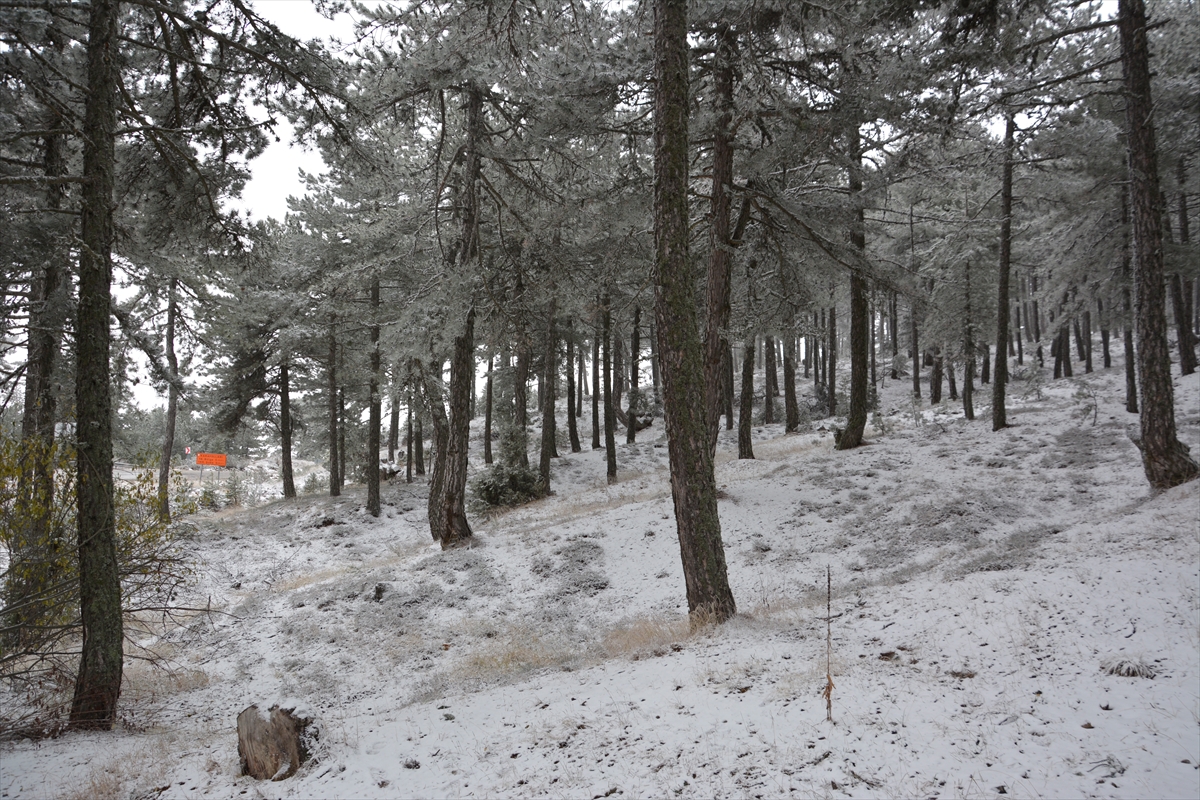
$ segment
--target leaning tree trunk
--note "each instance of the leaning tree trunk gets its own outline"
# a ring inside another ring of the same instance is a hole
[[[171,456],[173,452],[177,418],[179,389],[178,361],[174,346],[177,311],[177,280],[173,278],[169,281],[167,314],[165,336],[165,349],[168,371],[168,400],[165,418],[163,447],[160,464],[157,501],[160,520],[169,523],[171,518],[170,512],[169,491]]]
[[[380,516],[381,510],[379,453],[381,441],[382,408],[381,404],[380,381],[381,356],[379,347],[380,329],[378,317],[380,301],[380,281],[377,273],[371,282],[370,299],[371,324],[369,329],[370,339],[369,378],[369,400],[367,446],[365,473],[367,488],[367,512],[374,517]]]
[[[76,337],[77,523],[81,618],[83,634],[82,650],[69,717],[72,728],[110,730],[114,724],[123,675],[123,639],[120,579],[116,553],[110,384],[110,335],[116,112],[118,80],[118,0],[92,0],[88,24],[87,61],[88,88],[83,133],[84,150]]]
[[[688,255],[688,87],[687,0],[654,0],[655,86],[654,90],[655,180],[654,184],[656,321],[663,381],[665,426],[667,432],[673,500],[690,616],[695,624],[706,618],[722,622],[735,614],[736,606],[728,581],[717,504],[717,492],[706,407],[695,400],[705,396],[705,366],[694,304],[694,280]]]
[[[1011,230],[1012,220],[1015,122],[1013,113],[1006,114],[1006,128],[1004,142],[1004,159],[1002,175],[997,324],[997,343],[992,381],[992,414],[993,432],[1007,427],[1006,390],[1008,375],[1007,351],[1009,335],[1009,289],[1011,266]]]
[[[1164,490],[1198,477],[1200,468],[1177,437],[1174,410],[1174,394],[1170,371],[1163,289],[1163,243],[1157,159],[1152,111],[1149,53],[1143,0],[1118,0],[1118,27],[1120,35],[1124,83],[1133,232],[1138,372],[1142,402],[1140,415],[1141,429],[1140,447],[1146,476],[1154,491]]]
[[[754,366],[755,338],[751,333],[743,346],[742,370],[739,409],[738,434],[738,459],[753,459],[752,436],[752,426],[754,379]]]
[[[279,383],[281,442],[281,476],[283,487],[283,497],[291,499],[297,496],[295,485],[292,459],[293,437],[291,410],[289,370],[288,358],[285,353],[281,361]]]

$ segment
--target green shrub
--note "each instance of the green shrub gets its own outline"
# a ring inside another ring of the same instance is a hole
[[[484,506],[493,508],[518,506],[543,496],[538,473],[534,469],[497,464],[484,472],[473,481],[471,487],[476,499]]]

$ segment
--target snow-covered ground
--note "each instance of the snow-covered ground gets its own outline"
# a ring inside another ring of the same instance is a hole
[[[906,381],[889,383],[867,446],[837,453],[826,430],[784,435],[781,425],[756,426],[755,461],[736,461],[735,441],[723,432],[717,467],[724,541],[739,616],[721,627],[689,632],[660,422],[619,450],[619,484],[606,486],[601,451],[569,455],[564,433],[553,473],[555,496],[487,520],[475,518],[478,547],[443,553],[429,541],[423,484],[385,486],[382,518],[366,515],[362,490],[204,517],[194,542],[195,582],[180,604],[213,609],[147,645],[172,662],[173,673],[129,663],[119,731],[0,744],[0,798],[779,797],[1198,797],[1200,789],[1200,481],[1151,497],[1127,429],[1121,369],[1117,367],[1072,381],[1048,382],[1040,398],[1014,383],[1010,428],[993,434],[983,387],[979,421],[964,422],[959,405],[913,408]],[[235,718],[247,704],[294,703],[314,714],[321,732],[316,757],[289,780],[271,783],[238,776]],[[1176,382],[1180,434],[1200,455],[1200,381],[1194,375]],[[1153,678],[1107,674],[1122,662],[1154,672]],[[831,647],[827,650],[826,568],[832,575]],[[832,664],[832,722],[826,720],[826,658]]]

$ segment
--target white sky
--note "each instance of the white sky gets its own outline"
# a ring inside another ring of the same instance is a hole
[[[230,207],[248,210],[253,219],[260,220],[269,217],[282,220],[288,211],[287,197],[304,195],[304,186],[299,176],[300,169],[311,174],[325,172],[324,162],[316,151],[305,149],[291,142],[292,130],[285,120],[275,130],[281,141],[270,145],[251,165],[253,176],[245,188],[241,199],[229,202]],[[314,11],[312,0],[254,0],[251,4],[262,16],[276,25],[285,33],[303,41],[317,38],[324,39],[332,35],[348,41],[353,30],[349,15],[342,15],[331,21]]]

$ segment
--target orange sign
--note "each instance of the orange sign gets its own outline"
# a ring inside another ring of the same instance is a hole
[[[227,467],[227,459],[226,454],[219,454],[198,452],[196,455],[196,465],[201,466],[207,465],[210,466]]]

